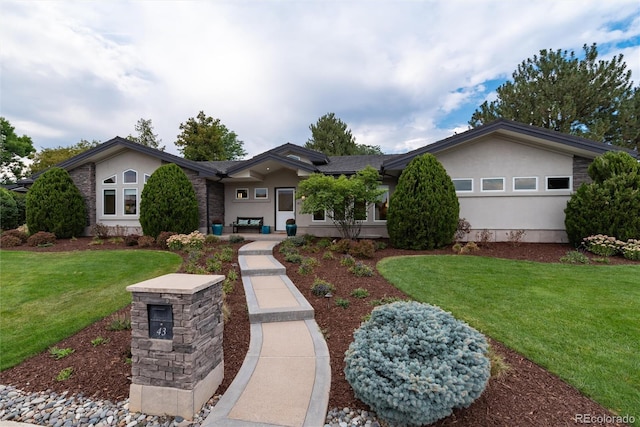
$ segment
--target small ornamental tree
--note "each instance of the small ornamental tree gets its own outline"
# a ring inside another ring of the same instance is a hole
[[[565,211],[565,226],[568,237],[570,243],[577,246],[588,236],[601,234],[615,237],[620,240],[640,239],[640,164],[630,155],[624,152],[609,152],[595,158],[587,170],[593,182],[589,184],[582,184],[568,202]]]
[[[69,238],[82,235],[87,224],[87,214],[85,202],[79,190],[74,183],[67,171],[58,167],[52,167],[39,176],[28,191],[26,199],[26,221],[30,233],[34,234],[41,231],[53,233],[59,238]]]
[[[336,178],[322,174],[313,174],[299,184],[297,197],[302,199],[301,214],[311,214],[324,211],[338,229],[342,237],[346,239],[355,239],[360,235],[362,221],[366,219],[366,213],[370,205],[378,201],[380,197],[386,190],[379,189],[379,173],[375,168],[369,166],[349,177],[342,175]]]
[[[452,180],[438,160],[432,154],[426,154],[413,159],[403,171],[394,192],[390,198],[387,219],[387,227],[391,243],[394,247],[418,250],[431,249],[441,247],[452,242],[457,229],[459,216],[459,203]]]
[[[174,164],[168,164],[160,167],[150,176],[141,194],[140,211],[140,222],[144,234],[156,238],[162,231],[170,231],[182,234],[189,234],[198,228],[199,222],[198,201],[193,186],[182,169]]]
[[[370,317],[354,334],[354,339],[345,355],[345,377],[353,389],[355,396],[371,407],[379,417],[391,425],[417,426],[430,424],[451,414],[454,409],[467,407],[482,394],[490,376],[490,362],[487,356],[488,346],[485,337],[470,326],[437,307],[416,302],[396,302],[374,308]]]

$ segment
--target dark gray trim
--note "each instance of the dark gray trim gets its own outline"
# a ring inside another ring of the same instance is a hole
[[[252,158],[252,159],[240,162],[236,165],[229,167],[226,172],[227,175],[231,175],[242,170],[249,169],[258,164],[271,160],[276,161],[290,167],[305,170],[311,172],[318,172],[318,169],[314,165],[285,156],[277,154],[271,150]]]
[[[161,160],[168,163],[174,163],[184,168],[192,170],[198,173],[198,175],[207,177],[216,175],[218,171],[201,163],[185,159],[172,154],[168,153],[130,141],[130,140],[116,136],[116,137],[97,146],[56,165],[58,167],[68,170],[73,169],[89,161],[94,156],[119,145],[127,148]],[[31,179],[35,180],[44,170],[33,175]]]
[[[299,154],[303,156],[308,158],[314,164],[326,164],[330,162],[329,157],[325,154],[321,152],[297,145],[291,143],[287,143],[268,151],[273,152],[277,154],[282,154],[288,151]]]

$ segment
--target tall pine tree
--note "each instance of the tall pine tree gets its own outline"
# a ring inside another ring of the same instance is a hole
[[[636,149],[640,143],[640,91],[632,86],[631,71],[627,70],[622,53],[608,61],[599,59],[596,43],[590,46],[584,44],[584,58],[578,58],[574,51],[550,50],[541,50],[539,54],[522,62],[512,76],[514,81],[508,81],[496,89],[498,98],[491,102],[484,102],[473,114],[469,124],[474,127],[486,124],[498,118],[504,118],[602,142]]]
[[[334,113],[327,113],[318,119],[316,123],[309,126],[312,136],[305,145],[306,148],[312,149],[330,156],[361,155],[366,154],[382,154],[381,150],[379,146],[372,146],[356,143],[355,138],[342,120],[336,117]]]

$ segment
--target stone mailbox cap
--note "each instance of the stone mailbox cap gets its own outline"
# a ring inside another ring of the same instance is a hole
[[[184,294],[194,294],[215,284],[224,280],[225,276],[221,275],[198,275],[174,273],[165,275],[128,286],[126,290],[131,292],[148,293],[161,293]]]

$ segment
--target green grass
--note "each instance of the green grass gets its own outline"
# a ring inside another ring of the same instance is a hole
[[[383,259],[377,266],[381,274],[397,287],[416,300],[440,306],[484,333],[505,344],[570,383],[586,395],[618,414],[639,417],[640,393],[640,265],[612,266],[548,264],[479,257],[455,256],[415,256]]]
[[[53,253],[38,253],[23,251],[4,251],[0,252],[0,371],[15,365],[30,356],[36,354],[98,320],[129,304],[132,296],[125,288],[129,285],[161,275],[177,271],[183,260],[176,254],[158,251],[88,251]]]

